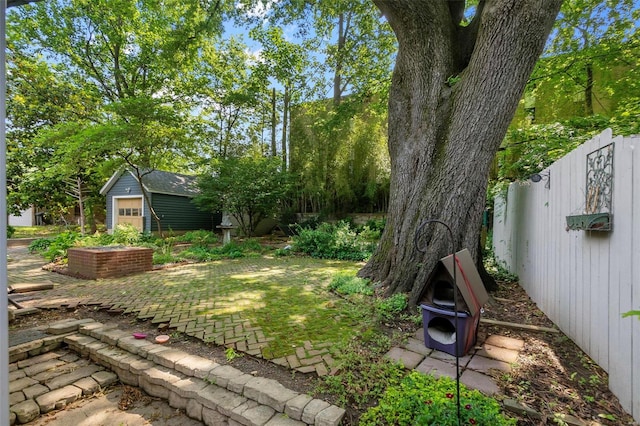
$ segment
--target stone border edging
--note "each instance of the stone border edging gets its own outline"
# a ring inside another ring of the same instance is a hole
[[[124,384],[140,387],[151,396],[167,399],[171,407],[185,410],[187,415],[208,425],[216,425],[224,421],[234,422],[243,425],[288,426],[302,425],[335,426],[340,424],[345,410],[321,400],[289,390],[275,380],[247,374],[230,366],[218,364],[210,360],[146,340],[137,340],[127,332],[90,320],[72,320],[53,324],[46,332],[64,336],[64,342],[73,350],[113,371]]]

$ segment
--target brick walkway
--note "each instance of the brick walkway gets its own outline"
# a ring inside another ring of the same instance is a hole
[[[259,357],[272,360],[276,363],[301,372],[314,372],[321,376],[330,371],[333,360],[330,354],[331,342],[318,342],[304,341],[303,345],[292,349],[291,353],[275,359],[270,355],[269,344],[276,340],[253,322],[242,312],[251,313],[255,306],[261,304],[260,295],[253,291],[240,294],[220,283],[220,277],[245,277],[251,274],[251,279],[273,280],[274,273],[283,274],[281,259],[254,258],[231,261],[188,265],[120,278],[94,281],[78,279],[41,270],[44,260],[38,256],[30,255],[24,247],[10,248],[9,284],[53,282],[55,289],[15,296],[15,300],[27,307],[52,308],[59,307],[94,306],[114,312],[130,314],[163,327],[171,328],[206,342],[211,342]],[[299,282],[306,282],[310,269],[338,269],[323,261],[306,260],[310,264],[298,271],[287,271],[287,280],[299,275]]]

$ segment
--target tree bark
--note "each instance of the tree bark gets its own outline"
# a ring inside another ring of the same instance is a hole
[[[467,27],[460,26],[460,2],[421,0],[373,0],[389,22],[397,37],[399,45],[389,98],[389,149],[391,161],[390,199],[385,230],[375,253],[359,274],[381,284],[387,293],[407,292],[411,304],[418,303],[427,280],[441,258],[451,253],[452,245],[445,228],[436,224],[425,227],[420,236],[420,247],[427,247],[425,254],[417,251],[414,239],[416,230],[425,219],[443,220],[452,229],[455,249],[467,248],[477,261],[482,213],[484,209],[489,168],[509,125],[532,69],[543,48],[561,4],[561,0],[480,0],[474,19]]]
[[[287,171],[287,145],[288,119],[290,96],[290,91],[288,83],[284,88],[283,105],[283,111],[282,134],[282,151],[283,171]]]
[[[275,158],[277,154],[276,139],[276,89],[274,88],[272,89],[271,110],[272,115],[271,124],[271,156]]]
[[[585,67],[586,69],[586,75],[585,98],[585,112],[587,116],[591,116],[594,114],[593,105],[593,87],[594,83],[593,72],[593,64],[590,62],[588,62]]]

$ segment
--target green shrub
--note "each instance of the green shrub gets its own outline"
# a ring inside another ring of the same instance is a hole
[[[491,250],[487,250],[483,255],[483,262],[485,269],[493,278],[497,280],[509,282],[513,282],[518,281],[518,276],[510,272],[495,258],[495,253]]]
[[[222,246],[209,248],[205,247],[191,247],[183,251],[179,254],[179,258],[193,260],[201,262],[223,259],[229,259],[245,257],[245,250],[242,245],[240,245],[234,242],[231,242]]]
[[[174,256],[170,253],[160,252],[154,252],[153,254],[153,258],[152,262],[156,265],[160,265],[170,263],[174,263],[180,260],[180,259]]]
[[[213,232],[204,230],[197,230],[195,231],[189,231],[177,238],[178,241],[181,242],[189,243],[195,246],[200,246],[205,247],[209,245],[214,244],[218,242],[218,237]]]
[[[298,235],[293,237],[293,246],[296,251],[302,252],[312,256],[313,257],[326,257],[329,255],[334,239],[332,234],[333,232],[333,226],[327,223],[323,223],[316,229],[298,227]]]
[[[234,242],[231,242],[219,247],[212,250],[213,254],[218,254],[222,258],[239,258],[244,257],[244,251],[241,246]]]
[[[102,233],[96,232],[95,234],[83,237],[82,239],[78,240],[78,245],[86,247],[103,246],[113,245],[114,238],[113,235],[106,233]]]
[[[52,238],[38,238],[30,243],[28,247],[29,252],[32,253],[37,253],[42,254],[49,249],[50,246],[52,242]]]
[[[43,256],[50,261],[53,261],[57,259],[62,259],[67,257],[67,249],[73,247],[76,243],[79,237],[79,233],[70,231],[68,232],[63,232],[51,240],[50,244],[46,251],[42,252]]]
[[[386,219],[384,218],[380,218],[382,219],[370,219],[366,222],[364,226],[369,228],[369,229],[373,231],[377,231],[381,234],[383,232],[386,224]]]
[[[140,234],[139,233],[138,239],[139,237],[138,243],[142,245],[147,244],[155,245],[159,245],[162,240],[162,238],[155,235],[149,232],[146,231]]]
[[[16,231],[16,230],[13,226],[9,225],[7,225],[7,238],[12,238]]]
[[[259,253],[263,251],[263,248],[257,239],[253,238],[251,238],[244,241],[240,244],[240,248],[244,251],[249,252],[255,252]]]
[[[337,374],[325,376],[319,387],[318,391],[330,393],[337,396],[339,405],[348,405],[358,408],[366,406],[382,396],[386,387],[399,384],[404,374],[404,367],[383,356],[390,350],[391,342],[387,336],[379,332],[371,330],[366,330],[347,343],[338,347],[338,352],[335,356]]]
[[[365,225],[361,230],[359,233],[360,238],[361,238],[365,241],[372,242],[376,242],[380,239],[381,235],[381,231],[376,229],[369,228],[369,227]]]
[[[293,244],[294,250],[304,253],[317,258],[348,260],[360,261],[365,260],[372,254],[376,243],[366,240],[359,235],[345,222],[340,222],[335,225],[327,223],[320,224],[317,229],[313,229],[298,227],[298,235],[293,237]]]
[[[205,247],[201,246],[193,246],[183,251],[179,254],[180,258],[198,261],[199,262],[203,262],[213,260],[215,256],[212,251]]]
[[[308,218],[298,222],[298,229],[317,229],[320,225],[322,223],[322,219],[321,216],[314,216],[309,218]]]
[[[493,232],[489,230],[484,248],[482,246],[482,258],[485,269],[494,279],[502,281],[511,282],[518,281],[518,276],[508,271],[504,266],[495,256],[493,249]]]
[[[389,385],[378,405],[369,409],[360,419],[360,426],[371,426],[386,425],[411,426],[416,425],[451,426],[458,425],[456,397],[456,384],[454,380],[445,376],[437,379],[431,375],[427,375],[413,371],[398,385]],[[500,411],[500,406],[496,400],[486,396],[476,390],[472,390],[460,385],[461,424],[468,425],[476,425],[507,426],[516,424],[516,420],[505,417]]]
[[[374,292],[369,280],[350,275],[342,275],[342,274],[334,277],[328,286],[329,290],[344,295],[361,294],[369,296],[373,295]]]
[[[375,306],[375,310],[382,319],[388,321],[398,317],[399,314],[404,311],[407,307],[407,294],[397,293],[387,298],[383,298],[376,301]]]
[[[115,228],[113,232],[113,240],[112,240],[114,244],[133,245],[137,244],[140,240],[141,234],[138,229],[134,226],[130,224],[118,224]]]

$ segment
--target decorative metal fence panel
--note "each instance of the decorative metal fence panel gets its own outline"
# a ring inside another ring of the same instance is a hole
[[[640,307],[640,136],[613,138],[611,131],[607,130],[553,164],[545,171],[554,177],[548,186],[527,182],[511,184],[506,197],[496,200],[494,212],[493,241],[496,256],[508,270],[518,275],[522,286],[551,320],[609,374],[609,386],[624,408],[640,422],[640,321],[635,317],[622,318],[623,313]],[[607,216],[608,227],[592,228],[588,221]],[[583,225],[574,225],[583,219]]]

